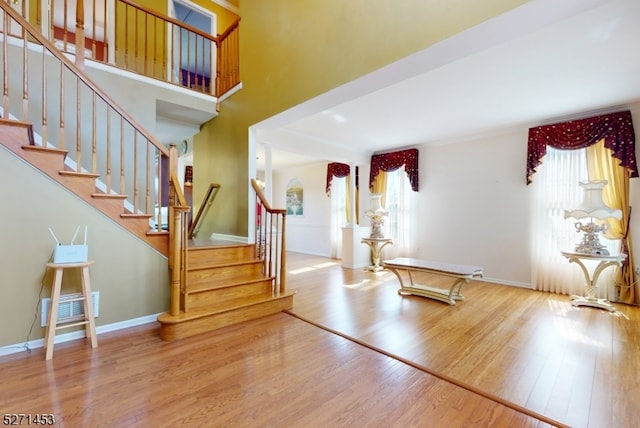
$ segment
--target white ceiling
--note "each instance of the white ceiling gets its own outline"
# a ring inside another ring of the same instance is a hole
[[[517,127],[521,128],[620,109],[640,99],[640,0],[533,0],[523,6],[313,99],[253,126],[257,141],[258,169],[264,169],[264,147],[270,147],[273,170],[319,161],[368,163],[372,153],[425,144],[444,144],[477,135]]]

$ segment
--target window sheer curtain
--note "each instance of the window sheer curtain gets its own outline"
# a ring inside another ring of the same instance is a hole
[[[403,165],[399,168],[391,171],[379,171],[371,188],[372,194],[382,194],[381,204],[389,212],[383,229],[386,237],[392,238],[392,245],[386,246],[384,258],[389,259],[397,257],[407,257],[412,256],[415,249],[415,237],[416,216],[414,211],[417,204],[417,195]]]
[[[342,228],[351,223],[358,224],[359,220],[358,187],[359,189],[359,168],[355,166],[355,210],[351,206],[351,199],[350,178],[351,166],[343,163],[334,162],[327,165],[326,186],[326,194],[331,198],[330,223],[330,254],[332,258],[338,259],[342,258]],[[354,217],[352,221],[352,214]]]
[[[410,257],[414,255],[415,246],[415,225],[416,219],[415,210],[417,193],[412,190],[410,181],[405,171],[404,166],[394,171],[386,172],[386,189],[384,193],[384,206],[389,212],[386,228],[388,232],[388,236],[392,239],[393,245],[385,247],[385,258],[389,259],[397,257]]]
[[[602,178],[613,184],[607,191],[614,192],[609,204],[614,208],[622,209],[626,216],[621,228],[624,232],[620,236],[623,242],[631,242],[628,225],[629,203],[628,190],[624,190],[628,183],[629,177],[639,177],[635,154],[635,135],[630,110],[582,119],[531,128],[529,134],[527,156],[527,184],[531,184],[534,173],[543,172],[545,174],[536,174],[535,192],[536,206],[533,220],[532,283],[534,288],[571,294],[574,285],[562,285],[567,280],[565,270],[558,270],[555,262],[556,252],[566,248],[555,248],[544,244],[544,235],[548,233],[557,236],[558,247],[562,247],[563,237],[554,223],[557,217],[553,212],[553,200],[561,201],[564,209],[571,208],[570,201],[561,199],[560,189],[564,186],[558,182],[566,176],[556,176],[556,172],[570,171],[579,169],[568,166],[569,160],[563,156],[554,160],[554,156],[564,154],[572,159],[571,154],[578,150],[586,150],[585,160],[575,162],[589,166],[586,175],[582,172],[577,174],[592,180]],[[637,286],[629,271],[634,264],[627,261],[623,270],[620,299],[624,303],[638,303]],[[605,295],[598,296],[611,299],[616,297],[611,287],[602,287],[598,290]],[[611,269],[602,274],[600,284],[611,283]],[[611,253],[620,252],[619,242],[609,243]],[[593,167],[594,163],[598,163],[599,173]],[[625,246],[623,250],[630,250],[630,246]],[[573,178],[576,184],[581,180]],[[600,142],[603,150],[598,149]]]
[[[330,231],[330,254],[331,258],[342,259],[342,228],[346,226],[348,222],[347,215],[347,202],[349,197],[347,184],[348,182],[348,176],[346,177],[337,177],[332,180],[330,196],[331,200]]]
[[[382,206],[389,211],[389,215],[385,221],[384,229],[385,235],[392,239],[392,245],[385,247],[384,259],[388,259],[400,256],[412,256],[415,247],[414,236],[416,216],[414,210],[419,184],[419,176],[418,149],[413,148],[395,152],[372,155],[369,185],[370,191],[375,194],[382,194]]]
[[[578,183],[589,179],[588,173],[586,149],[564,150],[548,148],[543,164],[538,169],[536,178],[532,184],[534,195],[534,206],[532,236],[533,249],[532,254],[532,284],[534,289],[553,293],[583,295],[585,280],[581,270],[576,266],[569,264],[566,258],[561,255],[561,251],[571,251],[580,240],[580,236],[574,228],[575,219],[564,219],[564,210],[576,207],[582,202],[583,192]],[[615,293],[612,288],[598,287],[599,298],[613,299]],[[600,277],[600,284],[610,283],[613,270],[605,270]],[[602,243],[606,245],[613,254],[617,253],[618,249],[615,241],[610,241],[602,239]],[[590,269],[594,268],[593,263],[588,263]]]

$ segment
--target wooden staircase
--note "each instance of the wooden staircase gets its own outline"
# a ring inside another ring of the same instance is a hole
[[[174,340],[191,336],[229,325],[287,310],[293,307],[294,292],[280,292],[275,276],[266,273],[265,259],[257,257],[255,244],[243,244],[224,242],[196,243],[191,239],[188,244],[184,279],[180,286],[180,313],[172,316],[170,312],[159,315],[158,320],[161,326],[160,335],[163,340]],[[128,212],[122,203],[127,195],[107,195],[96,189],[98,174],[73,172],[63,163],[68,151],[34,145],[33,132],[30,124],[21,121],[0,119],[0,143],[21,158],[115,221],[163,254],[169,255],[169,233],[149,231],[149,215],[138,215]]]
[[[285,261],[285,210],[272,209],[254,182],[260,210],[256,245],[195,245],[188,238],[186,215],[189,209],[177,178],[177,150],[174,145],[166,148],[92,81],[54,45],[5,2],[0,0],[0,16],[23,28],[10,39],[3,34],[0,38],[0,66],[4,74],[4,96],[0,112],[0,144],[103,213],[168,258],[171,298],[169,312],[158,317],[163,340],[174,340],[292,308],[294,295],[285,291],[284,265]],[[165,225],[159,207],[169,207]],[[77,17],[82,17],[82,0],[76,4]],[[48,96],[60,98],[52,103]],[[82,24],[76,27],[81,36]]]
[[[96,186],[96,180],[100,176],[97,174],[72,171],[63,163],[68,151],[59,149],[39,146],[34,144],[33,130],[31,124],[21,121],[0,119],[0,143],[24,160],[115,221],[162,254],[167,256],[169,251],[169,242],[168,233],[162,231],[158,232],[150,231],[149,222],[150,215],[141,215],[129,212],[124,205],[125,195],[106,194],[98,190]]]
[[[159,315],[158,320],[161,326],[160,337],[164,340],[174,340],[191,336],[229,325],[275,313],[293,308],[293,292],[280,293],[275,284],[275,277],[265,274],[264,261],[257,257],[255,244],[213,243],[209,245],[197,245],[190,240],[187,259],[186,278],[180,293],[180,313],[172,316],[169,312]]]

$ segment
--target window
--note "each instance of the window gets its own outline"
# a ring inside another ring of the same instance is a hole
[[[332,258],[340,259],[342,256],[342,228],[347,225],[347,181],[349,177],[334,177],[331,183],[331,208],[330,231],[331,235],[330,244]]]
[[[560,150],[549,147],[532,185],[534,190],[534,209],[532,233],[533,254],[532,265],[532,285],[534,289],[565,294],[575,294],[582,295],[584,290],[584,277],[578,266],[572,265],[561,255],[561,251],[572,250],[579,241],[581,235],[576,232],[574,225],[576,219],[564,219],[564,211],[578,206],[582,200],[582,190],[579,185],[580,181],[588,180],[586,149]],[[607,246],[613,255],[619,251],[619,241],[612,241],[601,238],[601,242]],[[611,283],[614,270],[610,269],[603,272],[600,278],[599,284]],[[613,298],[614,290],[605,288],[599,290],[600,298]],[[587,266],[592,270],[594,266]]]
[[[386,220],[384,229],[385,235],[392,239],[394,245],[385,247],[385,258],[390,258],[402,256],[408,256],[414,253],[415,248],[414,235],[412,232],[414,228],[415,215],[412,210],[415,206],[415,200],[417,193],[412,190],[411,184],[403,166],[395,170],[386,173],[386,187],[384,208],[388,210],[389,214]]]

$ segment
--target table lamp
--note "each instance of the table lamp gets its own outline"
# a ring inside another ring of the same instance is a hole
[[[389,211],[388,211],[382,207],[381,200],[382,194],[372,194],[370,197],[371,205],[370,209],[364,213],[370,220],[372,228],[370,238],[375,239],[384,239],[384,234],[382,230],[382,226],[384,225],[384,218],[389,215]]]
[[[605,204],[602,199],[602,193],[604,186],[608,184],[607,180],[595,180],[593,181],[584,181],[579,183],[584,192],[583,201],[576,209],[564,211],[564,218],[574,218],[580,220],[588,217],[589,222],[585,224],[579,221],[574,223],[577,233],[583,233],[582,240],[575,248],[575,252],[583,254],[608,256],[609,252],[605,246],[601,244],[598,235],[607,231],[609,226],[605,221],[600,224],[596,224],[593,220],[603,220],[609,218],[622,219],[622,211],[618,209],[612,209]]]

